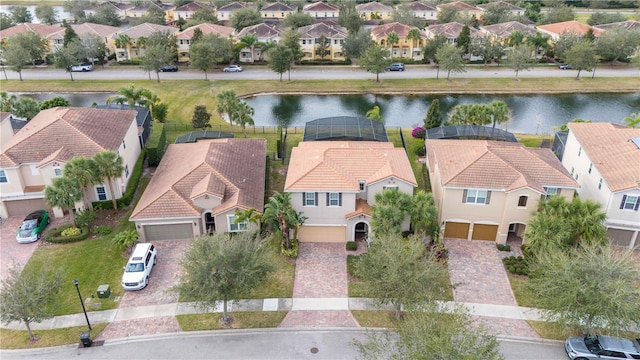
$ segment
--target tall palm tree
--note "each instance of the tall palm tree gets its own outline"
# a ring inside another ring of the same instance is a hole
[[[268,40],[267,42],[259,42],[255,44],[255,46],[260,48],[261,52],[258,60],[262,60],[263,55],[269,51],[271,49],[276,47],[278,43],[272,40]]]
[[[159,104],[161,100],[158,96],[158,95],[148,89],[143,88],[142,90],[142,94],[141,94],[143,98],[139,102],[142,106],[146,107],[151,113],[153,116],[153,111],[155,106]]]
[[[420,190],[413,196],[411,205],[409,211],[411,218],[411,222],[417,234],[423,235],[429,235],[435,242],[437,235],[438,222],[437,217],[437,209],[434,203],[433,195]]]
[[[102,179],[106,179],[108,184],[110,195],[111,193],[113,207],[117,210],[117,203],[115,195],[113,191],[112,180],[121,176],[123,171],[124,171],[122,158],[116,153],[112,151],[104,151],[95,155],[93,160],[94,160],[97,170],[97,175]]]
[[[107,104],[113,103],[117,103],[122,104],[126,102],[130,108],[133,108],[143,100],[144,100],[144,94],[147,90],[144,88],[140,88],[136,89],[134,84],[131,84],[127,87],[123,87],[118,90],[119,95],[115,95],[110,97],[106,100]]]
[[[239,100],[237,104],[234,108],[232,112],[233,114],[233,118],[236,123],[241,126],[243,130],[243,134],[245,138],[247,137],[246,132],[246,125],[254,126],[254,121],[252,117],[254,114],[254,110],[246,101]]]
[[[387,35],[387,44],[389,48],[389,56],[392,57],[393,57],[393,49],[394,45],[398,44],[400,40],[398,35],[396,32],[392,32]]]
[[[576,247],[580,244],[597,244],[604,245],[606,242],[606,228],[604,224],[606,217],[606,213],[602,211],[601,205],[597,202],[590,199],[581,200],[578,196],[572,200],[570,207],[570,213],[573,225],[572,228],[574,234],[572,247]]]
[[[489,113],[491,117],[492,123],[492,128],[495,128],[496,124],[498,124],[509,121],[511,116],[511,112],[506,103],[506,102],[498,100],[494,100],[489,105]]]
[[[281,232],[281,247],[284,249],[291,249],[291,242],[289,234],[291,227],[300,226],[296,224],[303,222],[301,221],[295,221],[299,215],[291,205],[291,193],[280,193],[276,191],[270,198],[268,203],[266,204],[262,219],[276,228]]]
[[[413,59],[414,53],[413,53],[416,46],[418,46],[417,43],[421,38],[420,30],[416,28],[412,28],[407,34],[407,38],[410,42],[411,46],[410,47],[410,58]]]
[[[76,226],[75,214],[73,210],[75,203],[82,199],[82,192],[78,183],[75,179],[64,176],[62,177],[54,178],[51,185],[47,186],[45,189],[45,198],[48,204],[52,207],[58,207],[63,210],[69,210],[70,217],[73,225]]]
[[[132,42],[132,39],[126,34],[119,34],[119,35],[115,37],[114,41],[116,48],[119,48],[124,49],[125,57],[127,60],[129,57],[129,51],[128,49]]]
[[[82,192],[83,202],[86,207],[90,208],[92,207],[91,202],[87,202],[88,197],[86,192],[88,186],[95,184],[99,182],[99,178],[96,177],[97,170],[93,159],[88,159],[84,157],[73,157],[64,167],[63,176],[75,179]]]
[[[250,49],[251,59],[251,63],[255,62],[254,61],[254,49],[257,43],[258,43],[258,39],[257,35],[253,34],[248,34],[240,38],[240,44],[242,44],[244,49],[245,48],[249,48]]]
[[[236,94],[234,90],[223,90],[215,96],[218,101],[216,108],[217,111],[222,117],[225,113],[229,118],[229,122],[232,127],[233,125],[233,111],[237,105],[238,101]]]

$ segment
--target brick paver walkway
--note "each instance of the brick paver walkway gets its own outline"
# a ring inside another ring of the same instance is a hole
[[[346,267],[346,251],[344,243],[331,244],[319,243],[300,243],[299,252],[296,265],[293,294],[294,302],[296,298],[348,298],[348,281]],[[293,311],[289,312],[279,327],[322,327],[326,326],[337,327],[355,327],[359,326],[349,311]]]

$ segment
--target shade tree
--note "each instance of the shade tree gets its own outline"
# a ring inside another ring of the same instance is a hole
[[[438,74],[440,67],[447,72],[447,80],[450,80],[450,76],[451,72],[457,72],[461,73],[465,71],[464,61],[462,57],[463,55],[463,50],[459,48],[454,45],[446,45],[438,49],[436,53],[436,60],[438,64]]]
[[[367,48],[360,59],[359,66],[363,68],[368,72],[376,74],[376,82],[380,82],[379,79],[379,74],[385,71],[386,68],[391,65],[392,60],[388,56],[388,51],[378,45],[373,45]]]

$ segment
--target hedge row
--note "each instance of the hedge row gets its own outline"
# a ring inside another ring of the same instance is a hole
[[[87,226],[80,227],[81,233],[75,236],[69,236],[65,237],[61,236],[62,232],[67,229],[74,226],[71,224],[66,224],[59,227],[50,230],[46,232],[45,236],[46,242],[57,243],[70,243],[80,241],[86,239],[89,235],[89,230]]]
[[[144,162],[146,155],[146,149],[143,149],[140,155],[132,172],[131,177],[128,183],[127,188],[124,194],[121,198],[116,201],[119,208],[128,206],[133,198],[135,192],[138,186],[140,178],[142,174]],[[113,209],[113,204],[111,200],[106,200],[104,201],[97,201],[91,203],[95,209]]]
[[[153,126],[152,133],[148,141],[147,146],[148,158],[148,162],[150,166],[157,166],[162,158],[167,148],[166,131],[163,123],[155,123]]]
[[[302,65],[351,65],[351,60],[338,61],[326,60],[304,60],[300,61],[301,66]]]

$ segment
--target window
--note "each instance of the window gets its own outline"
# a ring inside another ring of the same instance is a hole
[[[580,157],[582,148],[580,147],[579,146],[578,157]]]
[[[125,170],[124,168],[125,173],[125,177],[128,178],[129,174],[128,164],[126,165],[125,166]]]
[[[528,198],[527,196],[520,196],[518,202],[518,207],[526,207],[527,202]]]
[[[342,194],[340,193],[330,192],[332,193],[327,193],[327,198],[326,200],[327,206],[338,207],[338,206],[342,206]]]
[[[572,167],[571,170],[571,175],[573,178],[574,172],[574,167]]]
[[[598,189],[600,190],[602,186],[603,180],[601,177],[598,184]]]
[[[592,170],[592,168],[593,164],[591,162],[588,169],[588,173],[591,174]]]
[[[5,170],[0,170],[0,183],[8,183],[8,179]]]
[[[62,175],[62,169],[59,167],[55,167],[53,168],[54,172],[54,175],[57,177],[61,177]]]
[[[314,192],[306,192],[304,193],[303,194],[303,206],[317,206],[318,202],[318,194]]]
[[[623,196],[622,201],[620,207],[620,209],[625,210],[630,210],[637,211],[640,205],[640,196],[624,195]]]
[[[235,223],[236,217],[235,215],[227,215],[229,232],[234,232],[247,231],[248,229],[248,222],[246,221]]]
[[[545,199],[555,195],[559,195],[560,193],[560,189],[553,187],[544,187],[546,194],[543,196]]]
[[[122,143],[123,149],[127,149],[126,148],[125,140],[122,140]]]
[[[359,182],[359,189],[360,191],[364,191],[365,187],[365,181],[361,180]]]
[[[101,201],[107,200],[106,190],[104,186],[98,186],[94,189],[96,189],[96,192],[98,200]]]
[[[463,195],[463,203],[480,204],[489,204],[490,196],[490,191],[484,190],[464,190]]]

